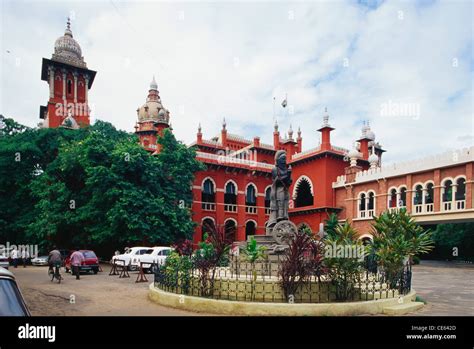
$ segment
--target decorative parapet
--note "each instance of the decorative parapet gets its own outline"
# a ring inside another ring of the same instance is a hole
[[[400,163],[395,163],[382,167],[361,171],[357,173],[354,181],[349,183],[345,175],[338,176],[335,182],[333,182],[333,188],[341,187],[347,184],[354,183],[354,184],[372,181],[384,178],[395,177],[410,173],[421,172],[439,168],[453,166],[474,161],[474,146],[458,150],[449,151],[424,158]]]
[[[331,149],[338,152],[347,153],[349,152],[349,150],[345,148],[331,145]]]
[[[254,161],[252,158],[242,158],[230,155],[223,155],[213,154],[202,152],[196,151],[196,157],[198,158],[210,160],[219,164],[228,165],[232,166],[233,165],[243,165],[251,169],[262,169],[266,171],[270,170],[271,171],[274,165],[266,163]]]
[[[320,151],[321,149],[321,147],[319,146],[314,148],[313,148],[297,153],[293,155],[291,159],[294,160],[304,157],[313,153],[316,153]]]

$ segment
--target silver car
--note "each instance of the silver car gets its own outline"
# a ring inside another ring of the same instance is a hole
[[[32,259],[31,260],[32,265],[39,266],[47,266],[48,264],[48,256],[39,256]]]
[[[9,271],[5,269],[0,267],[0,316],[30,316],[30,313],[28,309],[21,293],[16,283],[15,279],[14,274]]]
[[[10,268],[9,267],[9,258],[7,256],[0,254],[0,267],[2,267],[6,269]]]

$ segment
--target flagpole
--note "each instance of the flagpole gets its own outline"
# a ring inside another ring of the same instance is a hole
[[[275,112],[275,101],[276,97],[273,97],[273,123],[274,123],[276,119]]]

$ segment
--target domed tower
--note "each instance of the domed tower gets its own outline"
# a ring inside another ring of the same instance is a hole
[[[139,138],[140,143],[148,152],[157,153],[160,151],[159,144],[157,144],[157,140],[158,136],[162,136],[165,129],[170,127],[169,121],[170,117],[169,111],[163,107],[159,93],[157,84],[154,76],[150,86],[148,96],[144,105],[137,109],[138,122],[136,124],[135,131]]]
[[[57,128],[61,126],[68,127],[72,124],[80,127],[84,127],[90,125],[90,112],[88,104],[88,92],[92,85],[96,72],[88,69],[83,57],[81,47],[73,37],[70,25],[69,17],[68,19],[64,35],[57,39],[54,46],[54,52],[51,59],[42,58],[42,66],[41,79],[48,82],[50,94],[48,102],[46,106],[40,106],[40,118],[44,120],[42,124],[43,127]]]

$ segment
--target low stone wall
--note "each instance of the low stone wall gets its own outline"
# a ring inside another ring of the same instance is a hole
[[[230,272],[228,268],[220,268],[216,277],[212,289],[210,293],[211,283],[206,284],[206,291],[208,295],[213,294],[207,298],[221,299],[235,301],[249,301],[283,303],[287,303],[290,301],[285,296],[278,277],[270,276],[265,277],[259,276],[254,280],[251,273],[245,273],[235,274]],[[334,285],[323,277],[320,281],[313,279],[310,281],[305,281],[298,289],[291,299],[292,303],[324,303],[337,301],[336,296],[336,290]],[[350,298],[353,301],[365,301],[392,298],[398,298],[399,294],[398,290],[389,289],[387,283],[370,282],[354,285],[354,296]],[[197,274],[188,279],[187,287],[184,287],[182,279],[178,281],[179,288],[169,287],[162,287],[163,291],[168,291],[172,293],[183,294],[200,297],[203,295],[200,285],[199,275]]]
[[[155,287],[153,282],[149,287],[149,299],[154,302],[161,305],[190,311],[208,313],[229,315],[258,316],[340,316],[374,314],[382,314],[384,308],[410,302],[416,298],[416,293],[412,290],[409,294],[396,298],[390,298],[367,301],[355,302],[327,303],[303,303],[297,304],[237,301],[221,300],[177,294],[163,291]]]

